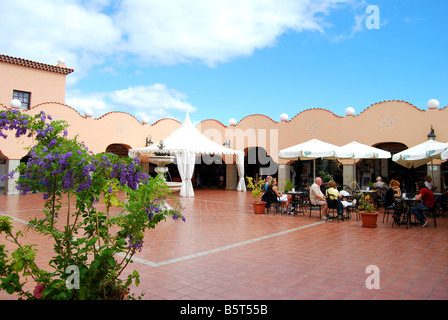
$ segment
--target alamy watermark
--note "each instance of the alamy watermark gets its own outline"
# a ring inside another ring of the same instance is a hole
[[[79,269],[77,266],[71,265],[67,267],[65,271],[66,274],[71,274],[67,277],[66,282],[66,287],[69,289],[79,289],[80,287],[80,276]]]
[[[370,274],[366,279],[365,284],[367,289],[371,290],[372,289],[380,289],[380,270],[378,266],[374,265],[369,265],[368,267],[367,265],[365,272],[369,274]]]
[[[370,30],[375,29],[380,29],[380,11],[378,6],[374,5],[368,5],[366,9],[366,14],[370,14],[367,18],[365,22],[365,24],[366,28]]]

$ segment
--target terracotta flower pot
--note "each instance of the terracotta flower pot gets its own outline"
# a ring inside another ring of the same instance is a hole
[[[257,202],[253,202],[254,213],[257,214],[264,214],[265,212],[265,208],[266,202],[262,201],[255,201]]]
[[[362,212],[362,211],[358,213],[360,213],[362,222],[362,226],[365,227],[373,228],[377,227],[377,220],[379,213],[378,211],[370,212],[372,213],[366,212]]]

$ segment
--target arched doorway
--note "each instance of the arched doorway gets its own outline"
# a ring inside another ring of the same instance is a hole
[[[120,157],[128,157],[128,151],[130,148],[130,146],[122,144],[111,144],[106,148],[106,152],[115,154],[119,156]]]
[[[267,155],[267,153],[265,149],[261,147],[250,147],[245,149],[244,168],[245,176],[250,176],[257,180],[259,177],[263,178],[269,175],[274,177],[278,177],[278,164],[273,160],[271,156]]]

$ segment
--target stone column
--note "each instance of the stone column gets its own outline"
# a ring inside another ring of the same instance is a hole
[[[19,173],[15,172],[17,173],[14,173],[13,179],[5,179],[5,193],[6,195],[19,194],[19,190],[16,189],[17,183],[19,177]],[[14,160],[8,159],[10,160],[6,160],[6,171],[5,173],[7,174],[16,169],[20,164],[20,160]]]
[[[432,186],[438,188],[434,191],[436,192],[441,192],[442,188],[441,187],[442,183],[441,178],[441,167],[439,161],[434,160],[434,164],[428,163],[427,166],[427,175],[431,176],[432,178]]]
[[[352,164],[343,164],[343,185],[351,187],[352,181],[353,181],[355,172],[354,171],[354,165]]]
[[[278,189],[280,190],[284,190],[286,181],[288,179],[290,179],[290,165],[288,164],[279,164],[278,167]]]

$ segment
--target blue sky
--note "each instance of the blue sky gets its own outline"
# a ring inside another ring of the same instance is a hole
[[[181,121],[188,110],[193,121],[215,119],[227,125],[230,118],[240,120],[250,114],[265,114],[277,122],[283,112],[291,118],[309,108],[325,108],[342,117],[347,107],[353,107],[357,115],[372,104],[389,100],[404,100],[425,110],[427,101],[434,98],[440,102],[440,108],[448,105],[448,2],[444,0],[417,1],[413,0],[366,1],[350,0],[230,0],[226,1],[192,0],[136,1],[82,0],[49,1],[45,0],[2,0],[0,4],[0,18],[4,27],[0,31],[1,53],[17,57],[53,64],[62,56],[69,67],[76,70],[67,77],[66,103],[82,113],[87,109],[92,109],[96,118],[110,111],[126,111],[140,120],[146,117],[150,123],[169,116]],[[366,10],[369,5],[376,5],[378,15]],[[368,28],[370,22],[378,22],[379,29]]]

